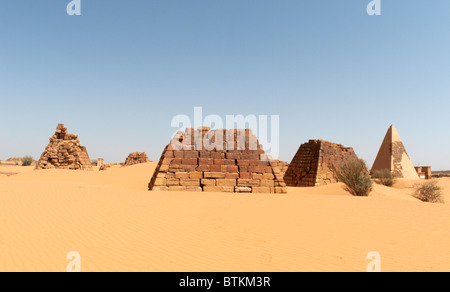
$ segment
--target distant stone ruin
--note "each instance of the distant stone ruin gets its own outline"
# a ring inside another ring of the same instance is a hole
[[[187,128],[185,132],[179,132],[164,150],[149,185],[149,190],[162,191],[189,191],[247,193],[286,193],[287,189],[283,179],[283,175],[279,167],[282,163],[278,161],[271,161],[259,144],[257,137],[249,129],[243,130],[234,129],[230,130],[223,129],[211,130],[206,127],[201,127],[197,130]]]
[[[416,166],[415,169],[418,174],[418,175],[420,179],[424,179],[428,180],[432,179],[432,171],[430,166]]]
[[[97,161],[97,165],[96,166],[100,168],[105,164],[104,159],[102,158],[98,158]]]
[[[353,149],[354,148],[348,148],[341,145],[322,140],[310,140],[308,143],[302,144],[288,167],[284,176],[284,180],[287,186],[300,187],[311,187],[325,185],[338,182],[337,178],[333,170],[333,167],[337,167],[344,161],[358,158]]]
[[[126,159],[124,166],[129,166],[137,164],[150,162],[146,153],[144,152],[133,152],[135,153],[131,153]]]
[[[58,124],[55,134],[50,139],[49,143],[42,154],[40,159],[36,165],[36,169],[51,169],[55,168],[60,169],[83,170],[92,168],[91,162],[87,151],[85,147],[80,145],[78,138],[78,135],[68,133],[67,128],[62,124]]]

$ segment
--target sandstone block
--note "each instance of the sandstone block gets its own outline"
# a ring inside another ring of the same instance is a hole
[[[216,186],[216,179],[201,179],[201,185],[204,186]]]
[[[199,171],[193,171],[188,174],[190,174],[190,178],[193,179],[202,179],[203,177],[203,172]]]
[[[217,186],[234,186],[232,187],[236,186],[236,179],[218,179],[216,183]]]
[[[224,179],[225,177],[225,173],[221,172],[205,172],[204,175],[205,178],[211,178],[220,179]]]

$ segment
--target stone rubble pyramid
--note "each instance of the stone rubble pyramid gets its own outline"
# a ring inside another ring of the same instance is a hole
[[[386,134],[372,168],[371,172],[378,170],[388,170],[396,174],[398,178],[417,180],[419,179],[418,174],[413,165],[396,128],[392,124]]]
[[[215,192],[246,193],[286,193],[287,189],[283,179],[283,175],[278,166],[280,162],[271,160],[265,153],[256,136],[248,129],[243,130],[235,129],[229,130],[225,129],[211,130],[207,127],[200,127],[197,131],[190,127],[184,132],[178,132],[163,152],[149,185],[149,190],[162,191],[192,191]]]
[[[287,186],[300,187],[311,187],[325,185],[338,182],[337,178],[332,167],[336,167],[344,161],[358,158],[353,149],[337,144],[322,140],[310,140],[309,142],[301,145],[285,173],[284,180]]]
[[[129,166],[137,164],[145,163],[150,162],[150,161],[146,153],[144,152],[133,152],[135,153],[131,153],[126,159],[124,166]]]
[[[50,139],[49,143],[42,154],[36,166],[36,169],[54,169],[52,168],[60,169],[83,170],[92,168],[91,162],[87,151],[85,147],[80,145],[78,138],[78,135],[68,133],[67,128],[62,124],[58,124],[55,134]]]

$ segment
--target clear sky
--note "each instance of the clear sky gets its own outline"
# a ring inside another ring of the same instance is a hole
[[[301,144],[311,139],[323,139],[353,147],[358,155],[372,165],[387,129],[392,123],[396,126],[415,165],[431,165],[436,170],[450,169],[450,134],[450,0],[419,1],[399,0],[382,0],[382,16],[368,16],[365,9],[370,0],[201,0],[82,0],[82,16],[68,16],[65,9],[70,0],[0,0],[0,159],[28,155],[38,159],[58,123],[64,123],[71,133],[77,134],[92,158],[104,157],[107,162],[122,162],[130,152],[145,151],[152,160],[157,160],[175,129],[171,127],[171,118],[178,114],[193,115],[194,106],[202,106],[204,115],[280,115],[281,160],[290,161]]]

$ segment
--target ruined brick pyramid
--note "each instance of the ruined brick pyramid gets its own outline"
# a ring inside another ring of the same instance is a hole
[[[78,135],[70,134],[64,126],[64,124],[58,124],[55,134],[50,139],[49,143],[42,154],[40,159],[36,165],[36,169],[53,169],[51,168],[81,170],[93,168],[92,167],[89,156],[85,147],[80,145],[78,138]]]
[[[279,162],[270,160],[263,150],[256,137],[250,130],[228,130],[222,129],[210,131],[208,127],[202,127],[197,130],[190,128],[184,132],[178,132],[163,152],[149,185],[149,190],[166,191],[193,191],[216,192],[247,193],[287,193],[282,173],[278,167]]]
[[[284,180],[287,186],[302,187],[310,187],[330,184],[337,182],[337,178],[332,168],[337,166],[346,160],[359,159],[352,148],[348,148],[341,145],[322,140],[310,140],[309,142],[301,145],[289,166],[284,176]]]
[[[387,132],[374,163],[371,172],[378,170],[388,170],[396,174],[399,178],[419,180],[419,177],[416,170],[407,153],[403,143],[396,128],[392,125],[391,125]]]
[[[147,154],[144,152],[133,152],[135,153],[131,153],[126,159],[124,166],[129,166],[142,163],[146,163],[150,161],[148,158]]]

